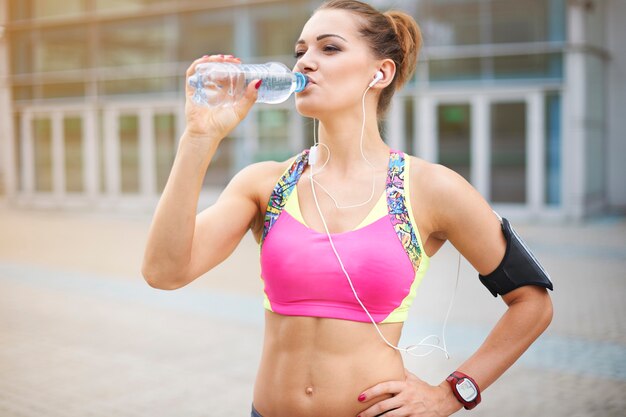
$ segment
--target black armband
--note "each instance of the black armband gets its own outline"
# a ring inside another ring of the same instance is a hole
[[[498,294],[503,295],[519,287],[529,285],[536,285],[553,290],[553,286],[548,274],[512,227],[507,219],[501,218],[502,229],[507,243],[505,255],[497,268],[489,274],[484,276],[479,274],[480,280],[496,298]]]

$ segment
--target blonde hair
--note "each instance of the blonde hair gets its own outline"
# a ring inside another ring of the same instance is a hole
[[[422,38],[420,29],[413,17],[404,12],[392,10],[382,13],[368,4],[355,0],[329,0],[322,4],[317,10],[331,9],[336,10],[345,10],[353,13],[360,18],[360,24],[359,31],[363,38],[369,45],[372,52],[377,59],[392,59],[396,66],[396,74],[390,85],[383,90],[378,103],[377,113],[378,119],[382,118],[388,109],[393,95],[399,89],[409,80],[415,71],[418,55],[422,45]]]

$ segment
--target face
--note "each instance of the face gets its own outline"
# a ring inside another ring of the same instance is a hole
[[[296,94],[296,107],[301,114],[308,117],[322,118],[326,115],[337,115],[347,110],[356,109],[360,110],[362,96],[377,70],[379,62],[374,59],[367,44],[361,39],[357,25],[357,18],[352,13],[341,10],[320,10],[313,15],[303,28],[301,35],[295,46],[295,56],[297,61],[293,69],[309,76],[310,81],[305,90]]]

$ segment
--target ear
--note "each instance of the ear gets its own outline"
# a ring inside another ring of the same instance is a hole
[[[378,70],[382,72],[383,76],[371,89],[377,89],[381,90],[387,87],[393,81],[396,71],[396,67],[394,61],[390,59],[384,59],[379,63]]]

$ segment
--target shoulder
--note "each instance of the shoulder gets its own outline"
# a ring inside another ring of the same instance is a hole
[[[484,274],[493,271],[502,259],[506,245],[501,230],[500,223],[487,201],[460,175],[447,167],[411,157],[410,185],[411,191],[411,200],[415,216],[421,224],[426,226],[427,232],[441,242],[449,240],[455,247],[479,272]]]
[[[454,171],[440,164],[432,163],[417,157],[407,155],[407,159],[410,164],[410,180],[413,188],[418,189],[420,194],[425,197],[427,196],[430,200],[438,202],[450,202],[456,200],[462,200],[465,195],[476,193],[476,191],[463,177]]]
[[[235,185],[239,187],[243,186],[248,190],[260,194],[258,195],[270,194],[275,185],[283,174],[292,166],[295,160],[300,155],[298,154],[284,161],[263,161],[250,164],[239,171],[231,180],[231,184]]]
[[[420,158],[411,156],[407,158],[411,164],[410,175],[411,199],[413,203],[415,196],[416,202],[425,214],[434,231],[440,231],[445,233],[468,217],[475,217],[477,213],[491,213],[491,209],[485,200],[471,184],[458,173],[440,164],[431,163]]]
[[[266,209],[273,190],[283,174],[293,165],[296,159],[301,154],[297,154],[284,161],[264,161],[251,164],[239,171],[231,181],[228,187],[233,187],[247,194],[254,202],[257,207],[257,215],[252,225],[252,229],[255,234],[258,233],[262,225]]]

